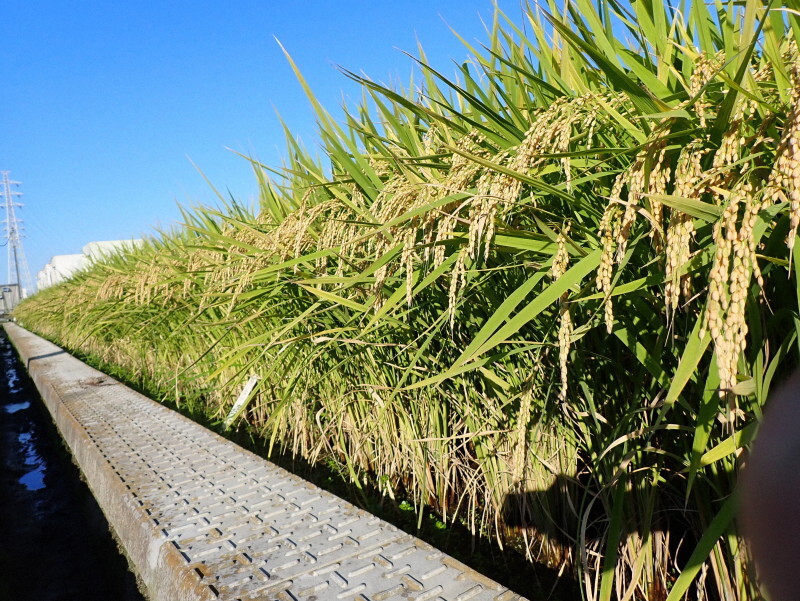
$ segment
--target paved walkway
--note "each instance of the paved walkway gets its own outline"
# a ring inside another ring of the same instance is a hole
[[[145,585],[150,599],[169,601],[201,599],[307,601],[337,599],[365,601],[424,600],[453,601],[516,601],[522,598],[412,536],[264,460],[89,367],[48,342],[13,324],[4,324],[102,508]]]

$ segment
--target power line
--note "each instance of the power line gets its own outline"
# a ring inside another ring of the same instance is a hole
[[[9,171],[2,171],[2,184],[0,188],[0,196],[3,197],[6,217],[4,222],[5,230],[5,237],[8,254],[8,260],[7,283],[12,284],[17,283],[20,288],[20,296],[24,298],[33,289],[29,270],[22,243],[22,220],[16,218],[15,208],[24,206],[14,199],[22,195],[20,191],[12,190],[12,186],[19,187],[20,183],[9,179]]]

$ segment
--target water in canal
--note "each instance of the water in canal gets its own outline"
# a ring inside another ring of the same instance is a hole
[[[142,601],[135,581],[109,532],[108,525],[61,441],[54,425],[4,332],[0,328],[0,601],[92,601],[97,600]]]

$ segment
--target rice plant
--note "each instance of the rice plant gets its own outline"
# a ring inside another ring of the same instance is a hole
[[[758,579],[736,525],[736,473],[755,434],[770,388],[798,365],[800,297],[794,248],[800,217],[800,111],[799,2],[789,0],[780,7],[757,0],[730,3],[576,0],[527,7],[525,23],[516,23],[497,10],[484,47],[464,42],[470,57],[451,78],[430,67],[419,49],[420,84],[402,91],[347,72],[363,86],[364,100],[336,121],[316,100],[292,61],[317,115],[324,164],[287,133],[286,164],[277,168],[251,161],[262,194],[256,215],[236,205],[187,211],[184,227],[96,265],[80,275],[21,304],[15,314],[24,326],[121,367],[178,403],[192,399],[211,419],[224,419],[249,376],[261,378],[238,422],[279,448],[313,461],[337,461],[356,487],[371,483],[391,497],[401,496],[541,561],[574,574],[586,599],[760,599]]]

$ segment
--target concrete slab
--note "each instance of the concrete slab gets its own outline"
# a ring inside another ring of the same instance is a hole
[[[523,601],[519,596],[418,539],[291,474],[121,384],[15,324],[4,324],[100,505],[154,601],[235,600],[315,601],[333,599],[368,601],[412,600],[417,601]]]

